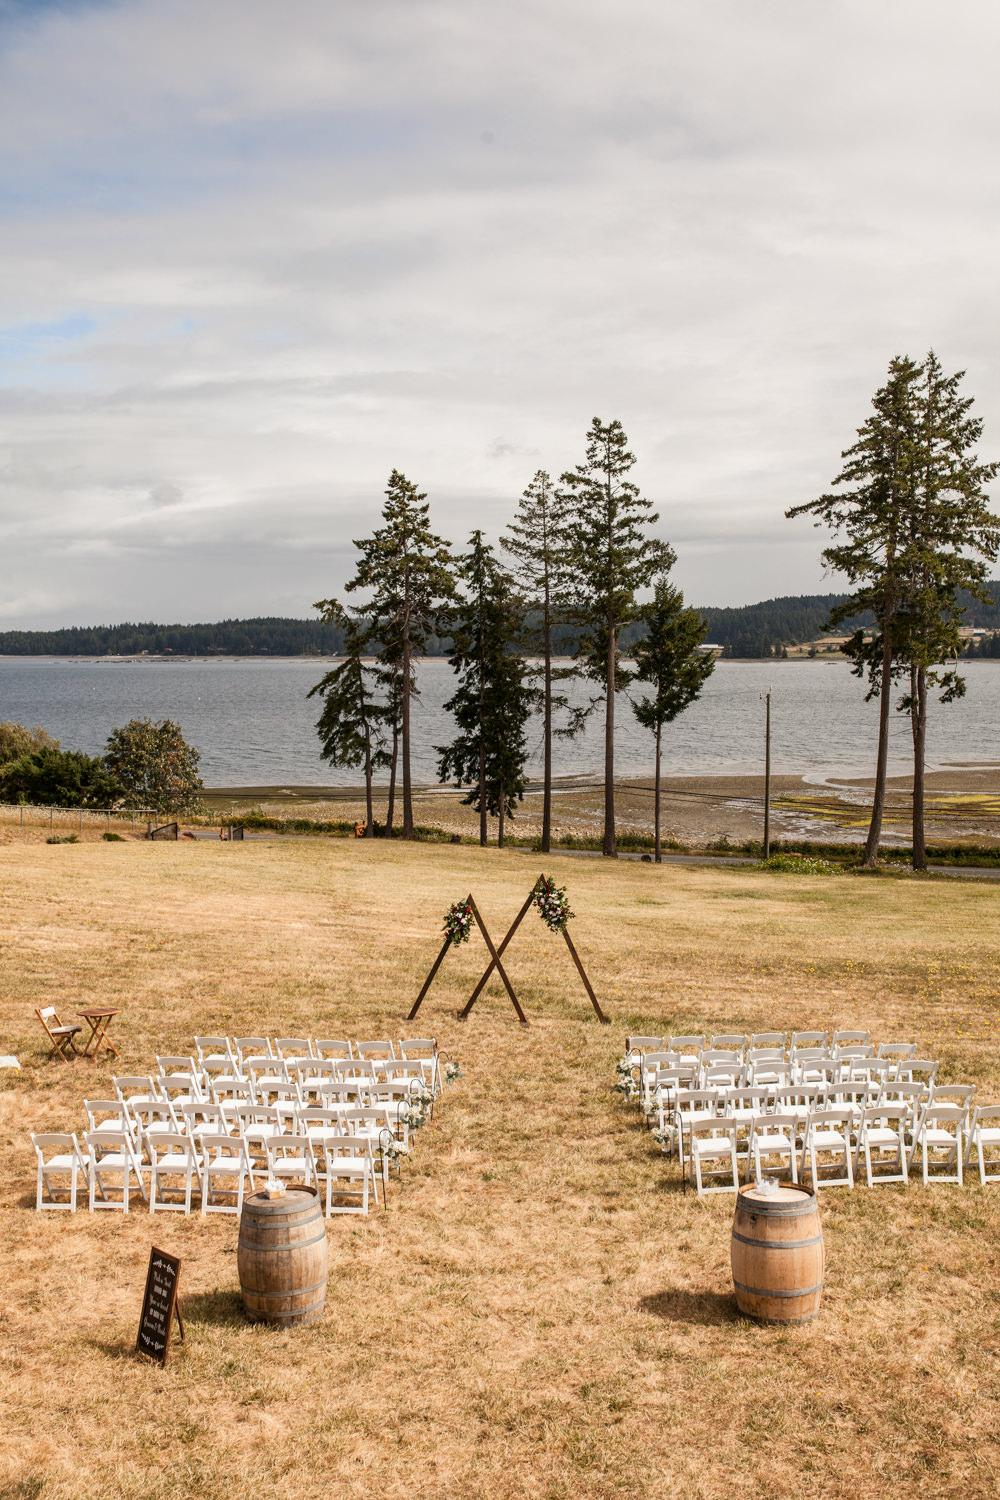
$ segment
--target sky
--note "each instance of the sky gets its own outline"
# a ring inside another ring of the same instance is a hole
[[[836,587],[818,558],[823,536],[783,510],[826,489],[893,354],[936,348],[947,369],[963,368],[985,425],[983,455],[1000,455],[997,277],[1000,10],[989,0],[620,0],[614,7],[581,0],[365,0],[130,0],[66,3],[0,2],[0,630],[128,620],[192,621],[261,614],[309,615],[312,601],[337,592],[352,569],[352,540],[375,526],[388,473],[397,466],[429,493],[435,529],[460,545],[476,525],[497,537],[534,472],[579,463],[591,417],[621,418],[638,459],[635,476],[678,555],[674,578],[693,604],[729,604]]]

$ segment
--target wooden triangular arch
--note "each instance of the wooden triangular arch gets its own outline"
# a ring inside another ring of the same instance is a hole
[[[472,894],[470,892],[465,903],[470,910],[482,934],[491,958],[487,976],[496,968],[504,984],[519,1020],[523,1024],[527,1025],[527,1019],[522,1009],[510,980],[502,964],[502,949],[499,953],[494,944]],[[446,934],[443,944],[407,1017],[408,1022],[414,1020],[449,949],[453,944],[451,936]],[[464,1017],[465,1012],[460,1012],[460,1016]]]
[[[465,1020],[496,967],[503,977],[501,958],[539,892],[546,882],[546,876],[540,874],[500,945],[495,958],[491,954],[491,961],[458,1017]],[[563,925],[560,929],[599,1021],[603,1024],[609,1024],[609,1019],[603,1012],[569,932],[567,925]]]

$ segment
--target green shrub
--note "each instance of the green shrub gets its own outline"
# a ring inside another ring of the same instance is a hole
[[[106,831],[102,835],[102,840],[109,842],[118,842],[125,841],[122,835],[114,832]]]
[[[66,844],[75,844],[79,842],[77,834],[70,834],[68,835],[52,835],[47,837],[46,843],[51,845]]]
[[[807,856],[792,852],[780,852],[771,855],[767,860],[762,860],[757,863],[757,868],[765,871],[803,875],[830,875],[838,872],[837,867],[827,860],[814,856]]]

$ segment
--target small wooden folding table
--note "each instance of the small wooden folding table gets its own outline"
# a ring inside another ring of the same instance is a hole
[[[80,1018],[86,1021],[90,1028],[90,1034],[82,1051],[83,1056],[95,1057],[102,1048],[110,1052],[113,1057],[118,1057],[117,1050],[107,1035],[111,1020],[119,1013],[120,1008],[102,1007],[91,1007],[77,1013]]]

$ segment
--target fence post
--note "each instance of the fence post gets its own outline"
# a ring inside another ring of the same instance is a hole
[[[22,803],[20,807],[20,827],[23,828],[24,824],[24,804]]]
[[[81,806],[78,813],[78,824],[79,832],[83,833],[82,832],[83,828],[83,811]]]

